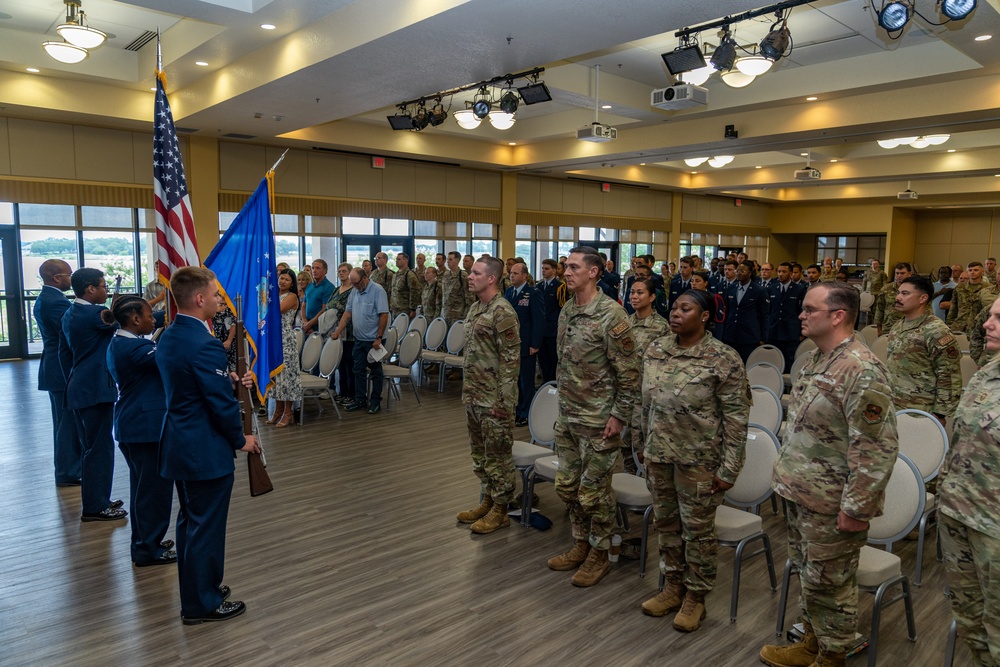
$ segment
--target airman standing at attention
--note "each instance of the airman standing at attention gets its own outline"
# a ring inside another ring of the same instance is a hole
[[[386,294],[388,299],[392,298],[393,273],[387,266],[388,256],[383,252],[378,252],[375,257],[375,270],[370,274],[369,279],[382,287]]]
[[[450,328],[453,323],[464,318],[468,309],[466,298],[468,288],[466,272],[460,269],[461,254],[456,251],[450,251],[447,257],[447,269],[438,278],[441,283],[442,305],[442,314]]]
[[[392,274],[390,308],[393,318],[400,313],[405,313],[411,321],[416,315],[416,309],[421,303],[421,295],[420,284],[414,271],[409,268],[409,257],[404,251],[396,254],[397,273]]]
[[[620,464],[621,430],[629,421],[638,398],[639,362],[635,340],[624,309],[596,286],[604,265],[595,249],[584,246],[573,248],[568,256],[565,273],[567,289],[573,294],[560,312],[558,326],[558,359],[559,417],[556,423],[555,444],[559,462],[555,485],[558,495],[568,506],[575,545],[569,551],[549,559],[547,567],[559,571],[578,570],[571,580],[574,585],[584,587],[596,585],[609,570],[608,552],[615,523],[616,502],[611,483],[613,470]]]
[[[894,308],[898,289],[901,282],[912,274],[912,268],[910,264],[905,262],[895,264],[894,273],[894,280],[883,287],[881,299],[877,301],[877,305],[874,322],[879,336],[887,334],[894,324],[904,316]]]
[[[424,272],[424,286],[421,297],[422,308],[422,312],[428,323],[441,315],[442,309],[442,302],[441,283],[438,279],[438,270],[434,267],[427,267]]]
[[[879,260],[871,259],[871,268],[865,272],[862,283],[862,291],[867,291],[873,295],[874,299],[870,312],[874,314],[877,310],[882,299],[882,292],[884,287],[889,281],[887,274],[881,269]]]
[[[457,518],[460,523],[471,523],[472,532],[486,534],[511,524],[506,509],[516,487],[515,472],[512,455],[513,439],[512,433],[517,399],[518,376],[520,368],[520,340],[518,316],[498,289],[504,264],[496,258],[488,257],[475,261],[468,279],[469,289],[477,298],[467,314],[463,392],[474,472],[480,480],[482,502],[479,507],[459,513]]]
[[[975,261],[968,264],[968,282],[959,284],[954,290],[946,321],[952,331],[959,331],[971,336],[973,326],[982,306],[982,293],[984,289],[988,293],[997,293],[997,288],[984,280],[984,269],[980,262]]]

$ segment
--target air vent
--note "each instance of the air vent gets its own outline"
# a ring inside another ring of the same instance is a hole
[[[196,128],[190,128],[176,127],[175,125],[175,131],[178,133],[188,134],[192,134],[200,130]]]
[[[156,32],[150,31],[148,30],[141,34],[124,48],[125,50],[137,52],[144,46],[154,39],[155,39],[157,35]]]
[[[222,134],[223,138],[231,138],[248,140],[256,138],[256,135],[249,135],[237,133],[228,133],[223,135]]]

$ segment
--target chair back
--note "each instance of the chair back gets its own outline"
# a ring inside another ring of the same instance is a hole
[[[320,315],[317,324],[317,332],[324,336],[334,329],[335,329],[339,321],[339,312],[336,308],[332,308],[323,311]]]
[[[773,492],[771,484],[773,469],[779,455],[780,443],[772,431],[755,423],[749,423],[747,434],[745,464],[733,487],[724,493],[726,502],[734,506],[743,508],[754,507],[761,504],[769,498]]]
[[[383,341],[384,346],[390,356],[394,353],[399,342],[399,331],[394,327],[390,327],[388,331],[385,334]],[[388,357],[386,357],[385,361],[388,361]]]
[[[791,367],[789,375],[790,384],[793,386],[797,378],[806,364],[810,361],[812,355],[804,354],[795,358]]]
[[[305,337],[301,328],[297,327],[293,329],[296,345],[296,352],[301,358],[302,349]]]
[[[444,318],[438,317],[431,321],[428,326],[424,338],[425,349],[433,351],[438,349],[444,342],[447,332],[447,324]]]
[[[781,371],[777,366],[767,362],[761,362],[747,369],[747,379],[750,385],[763,386],[772,390],[775,394],[780,396],[784,389],[784,383]]]
[[[770,344],[765,344],[754,349],[749,356],[746,363],[746,367],[749,368],[761,362],[766,362],[772,364],[780,370],[784,368],[785,361],[784,356],[780,349]]]
[[[536,392],[529,407],[528,424],[532,439],[532,443],[552,447],[555,441],[555,425],[558,418],[558,395],[557,384],[554,380],[542,385]]]
[[[855,330],[853,334],[854,339],[858,342],[867,347],[868,345],[867,339],[865,337],[860,331]]]
[[[945,429],[937,419],[927,412],[914,409],[905,409],[896,412],[899,448],[900,453],[905,454],[908,459],[916,465],[924,482],[928,482],[937,476],[944,461],[949,447],[949,440]]]
[[[777,432],[783,419],[783,412],[779,396],[768,387],[755,385],[750,388],[753,401],[750,408],[749,417],[749,422],[761,425],[772,432]]]
[[[308,373],[318,364],[323,344],[323,337],[319,334],[314,332],[308,336],[303,346],[300,363],[301,371]]]
[[[340,339],[327,338],[323,346],[319,361],[319,371],[321,377],[328,378],[334,373],[338,367],[342,358],[343,350],[343,341]]]
[[[393,320],[390,326],[398,331],[402,332],[407,330],[409,326],[409,316],[405,313],[399,313]]]
[[[422,338],[424,335],[428,326],[426,318],[422,315],[418,315],[410,322],[408,331],[417,331]]]
[[[453,324],[448,332],[446,342],[446,346],[448,353],[455,356],[460,355],[465,346],[464,320],[458,320]]]
[[[873,325],[867,325],[861,330],[861,334],[864,336],[867,346],[870,348],[878,337],[878,331],[877,326]]]
[[[400,367],[410,367],[419,359],[422,349],[421,335],[416,331],[409,331],[403,338],[400,344],[398,363]]]
[[[960,365],[962,377],[962,384],[963,388],[967,386],[972,377],[979,369],[979,368],[975,361],[971,356],[963,354],[960,360]]]
[[[884,363],[886,363],[888,358],[888,334],[878,337],[871,346],[871,351],[878,359]]]
[[[918,467],[904,455],[899,453],[885,491],[885,502],[882,516],[872,519],[869,525],[868,543],[889,545],[907,536],[919,522],[925,508],[925,488]]]
[[[970,342],[968,337],[966,333],[956,332],[954,336],[958,345],[961,351],[965,354],[969,353],[970,349]]]
[[[861,312],[869,312],[875,300],[874,296],[869,292],[865,291],[860,293],[860,308]]]
[[[815,342],[808,338],[806,338],[800,343],[795,352],[795,357],[797,358],[808,352],[812,351],[817,347]]]

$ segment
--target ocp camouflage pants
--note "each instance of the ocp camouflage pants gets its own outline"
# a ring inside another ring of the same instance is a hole
[[[495,503],[506,505],[510,500],[516,487],[515,474],[512,453],[512,443],[513,415],[506,418],[498,418],[490,414],[489,408],[466,405],[466,410],[473,470],[481,482],[481,492],[484,497],[491,497]]]
[[[554,486],[560,498],[568,507],[571,521],[572,533],[575,540],[588,540],[592,547],[603,550],[609,549],[615,522],[616,504],[612,484],[612,474],[619,467],[622,443],[620,438],[603,440],[603,428],[590,428],[572,425],[561,420],[556,423],[555,449],[560,461]]]
[[[654,523],[658,537],[660,560],[660,570],[671,584],[683,582],[689,591],[707,594],[713,589],[717,571],[717,559],[718,545],[715,528],[715,513],[725,493],[711,494],[711,486],[716,468],[696,465],[681,465],[646,461],[646,482],[653,499]]]
[[[818,513],[787,500],[788,548],[790,561],[797,569],[800,582],[800,603],[804,618],[813,628],[821,648],[830,652],[846,652],[854,647],[857,625],[858,588],[856,576],[861,548],[867,539],[867,529],[856,533],[839,531],[836,524],[837,516]]]
[[[961,636],[965,639],[974,658],[975,664],[984,667],[994,667],[1000,664],[1000,541],[965,525],[939,512],[939,536],[942,548],[953,613]]]

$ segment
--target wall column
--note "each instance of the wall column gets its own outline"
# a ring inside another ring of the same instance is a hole
[[[665,261],[675,261],[679,267],[680,249],[681,224],[683,208],[683,194],[679,192],[674,192],[671,197],[670,242],[668,256]]]
[[[506,257],[512,257],[516,255],[517,193],[517,174],[512,172],[506,172],[502,174],[501,187],[501,200],[500,204],[501,222],[498,232],[498,257],[502,260]]]
[[[203,261],[219,241],[219,209],[220,173],[219,143],[216,138],[191,136],[189,140],[188,168],[186,175],[188,183],[199,253]]]

